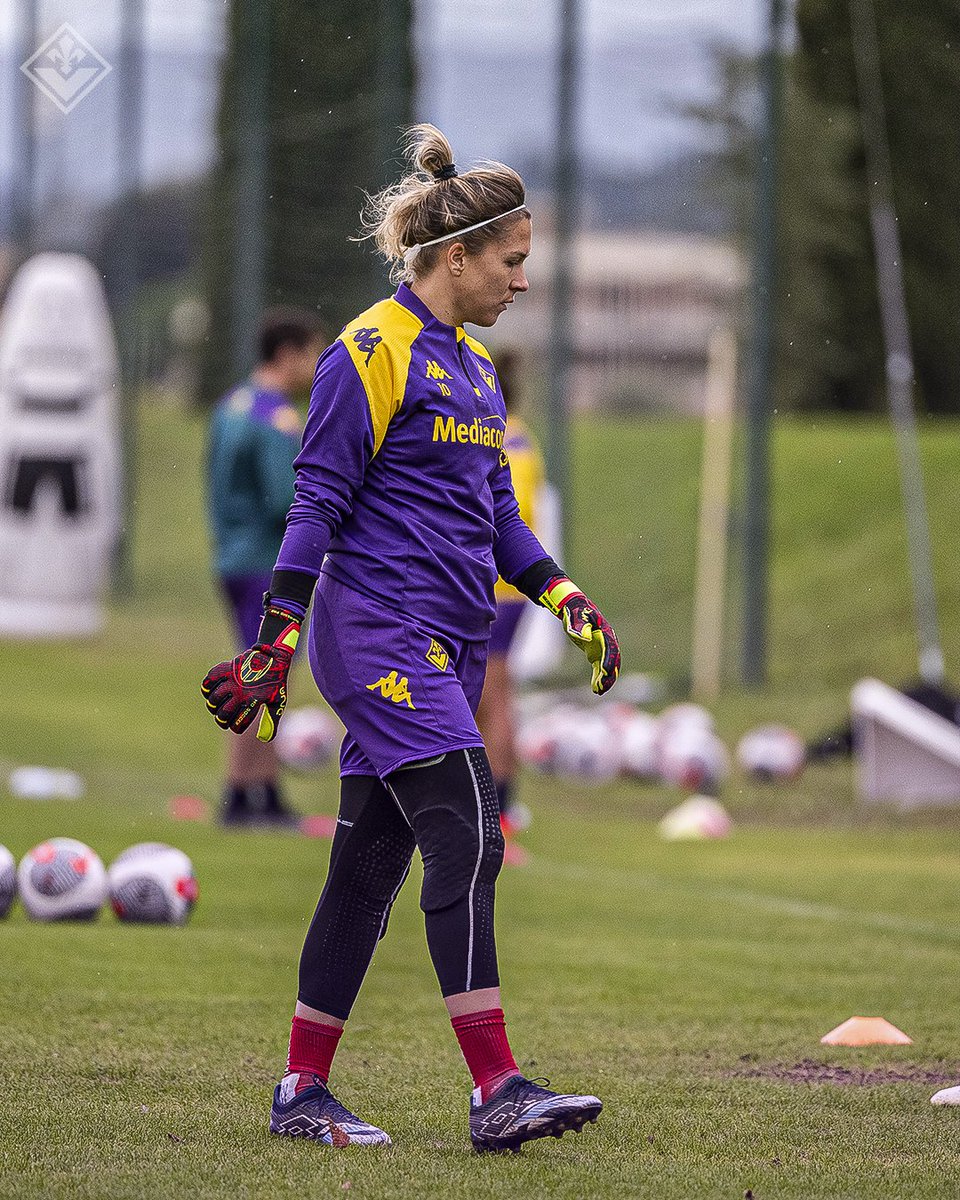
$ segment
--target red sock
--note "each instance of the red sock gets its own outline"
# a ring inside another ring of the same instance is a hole
[[[307,1020],[294,1016],[292,1022],[286,1073],[301,1073],[296,1090],[301,1091],[306,1087],[314,1085],[313,1076],[317,1076],[324,1084],[328,1083],[332,1063],[343,1029]]]
[[[505,1081],[519,1072],[506,1036],[503,1009],[497,1008],[470,1013],[451,1018],[451,1022],[476,1087],[480,1089],[483,1104]]]

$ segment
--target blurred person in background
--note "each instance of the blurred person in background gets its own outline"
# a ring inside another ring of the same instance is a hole
[[[207,705],[220,726],[241,734],[259,717],[259,737],[272,738],[286,704],[286,678],[312,596],[309,660],[320,690],[347,729],[341,749],[341,800],[327,878],[303,946],[285,1075],[274,1091],[270,1131],[335,1146],[389,1144],[388,1134],[344,1108],[327,1087],[334,1053],[417,847],[425,864],[421,896],[428,946],[449,1017],[475,1085],[469,1111],[469,1132],[476,1150],[515,1149],[529,1139],[561,1134],[595,1119],[603,1106],[597,1096],[556,1093],[520,1074],[505,1033],[494,932],[494,894],[504,849],[495,788],[475,716],[482,689],[497,573],[556,615],[592,664],[594,692],[605,693],[618,678],[619,651],[615,635],[594,604],[564,575],[520,517],[503,444],[507,413],[490,355],[462,326],[492,326],[527,285],[523,264],[531,248],[531,225],[521,177],[503,164],[485,163],[460,175],[447,140],[431,125],[409,129],[405,149],[413,170],[367,202],[365,227],[392,268],[398,291],[349,322],[318,364],[297,472],[296,494],[254,645],[245,653],[213,667],[201,684]]]
[[[283,537],[286,516],[294,497],[294,460],[300,448],[302,421],[293,402],[294,394],[309,387],[326,340],[318,319],[307,310],[277,307],[263,313],[258,334],[258,361],[249,378],[226,394],[217,405],[211,420],[206,468],[207,495],[213,547],[213,565],[241,648],[256,640],[272,569]],[[226,826],[295,824],[297,819],[283,798],[276,748],[257,739],[252,731],[230,742],[220,818]]]
[[[510,650],[528,598],[499,576],[495,586],[496,616],[491,627],[485,680],[476,719],[487,753],[496,789],[504,835],[509,838],[528,820],[514,794],[517,766],[515,743],[515,695],[508,665]],[[513,350],[497,354],[497,370],[507,414],[504,443],[521,518],[533,529],[537,530],[536,501],[545,479],[543,459],[535,440],[516,410],[518,355]]]

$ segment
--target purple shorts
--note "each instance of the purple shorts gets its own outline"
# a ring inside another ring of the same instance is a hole
[[[488,654],[504,656],[508,654],[515,635],[526,604],[526,600],[498,600],[496,616],[491,628]]]
[[[268,590],[271,578],[271,573],[237,576],[226,576],[221,578],[221,586],[233,619],[241,650],[247,649],[256,642],[263,613],[263,594]]]
[[[315,593],[309,639],[310,664],[319,690],[347,729],[340,755],[341,775],[374,775],[384,778],[401,766],[459,749],[484,745],[474,720],[485,676],[487,643],[441,638],[414,620],[322,574]]]

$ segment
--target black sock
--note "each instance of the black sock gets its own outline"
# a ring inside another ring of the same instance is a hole
[[[250,810],[249,796],[245,787],[237,784],[228,784],[224,790],[222,801],[223,811],[228,814],[247,814]]]
[[[262,798],[263,812],[273,814],[287,811],[287,806],[282,791],[276,783],[268,781],[260,785],[260,793]]]

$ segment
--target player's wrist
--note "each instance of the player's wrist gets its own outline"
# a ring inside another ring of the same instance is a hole
[[[534,603],[540,604],[542,595],[552,579],[564,576],[562,569],[551,557],[545,557],[526,567],[517,577],[506,580]]]
[[[264,612],[258,635],[257,644],[270,646],[277,651],[293,654],[297,645],[304,614],[292,611],[292,607],[280,601],[274,602],[267,592],[264,601]]]
[[[311,599],[317,577],[305,572],[275,569],[272,575],[269,589],[263,596],[263,615],[258,636],[258,645],[268,645],[279,651],[287,651],[291,656],[296,648],[302,623]]]
[[[548,580],[538,598],[538,603],[545,607],[555,615],[560,616],[564,607],[574,598],[582,598],[586,600],[584,593],[566,575],[560,574]]]
[[[269,602],[282,607],[303,617],[309,607],[318,576],[309,572],[280,568],[273,570],[268,591],[264,596],[265,604]]]

